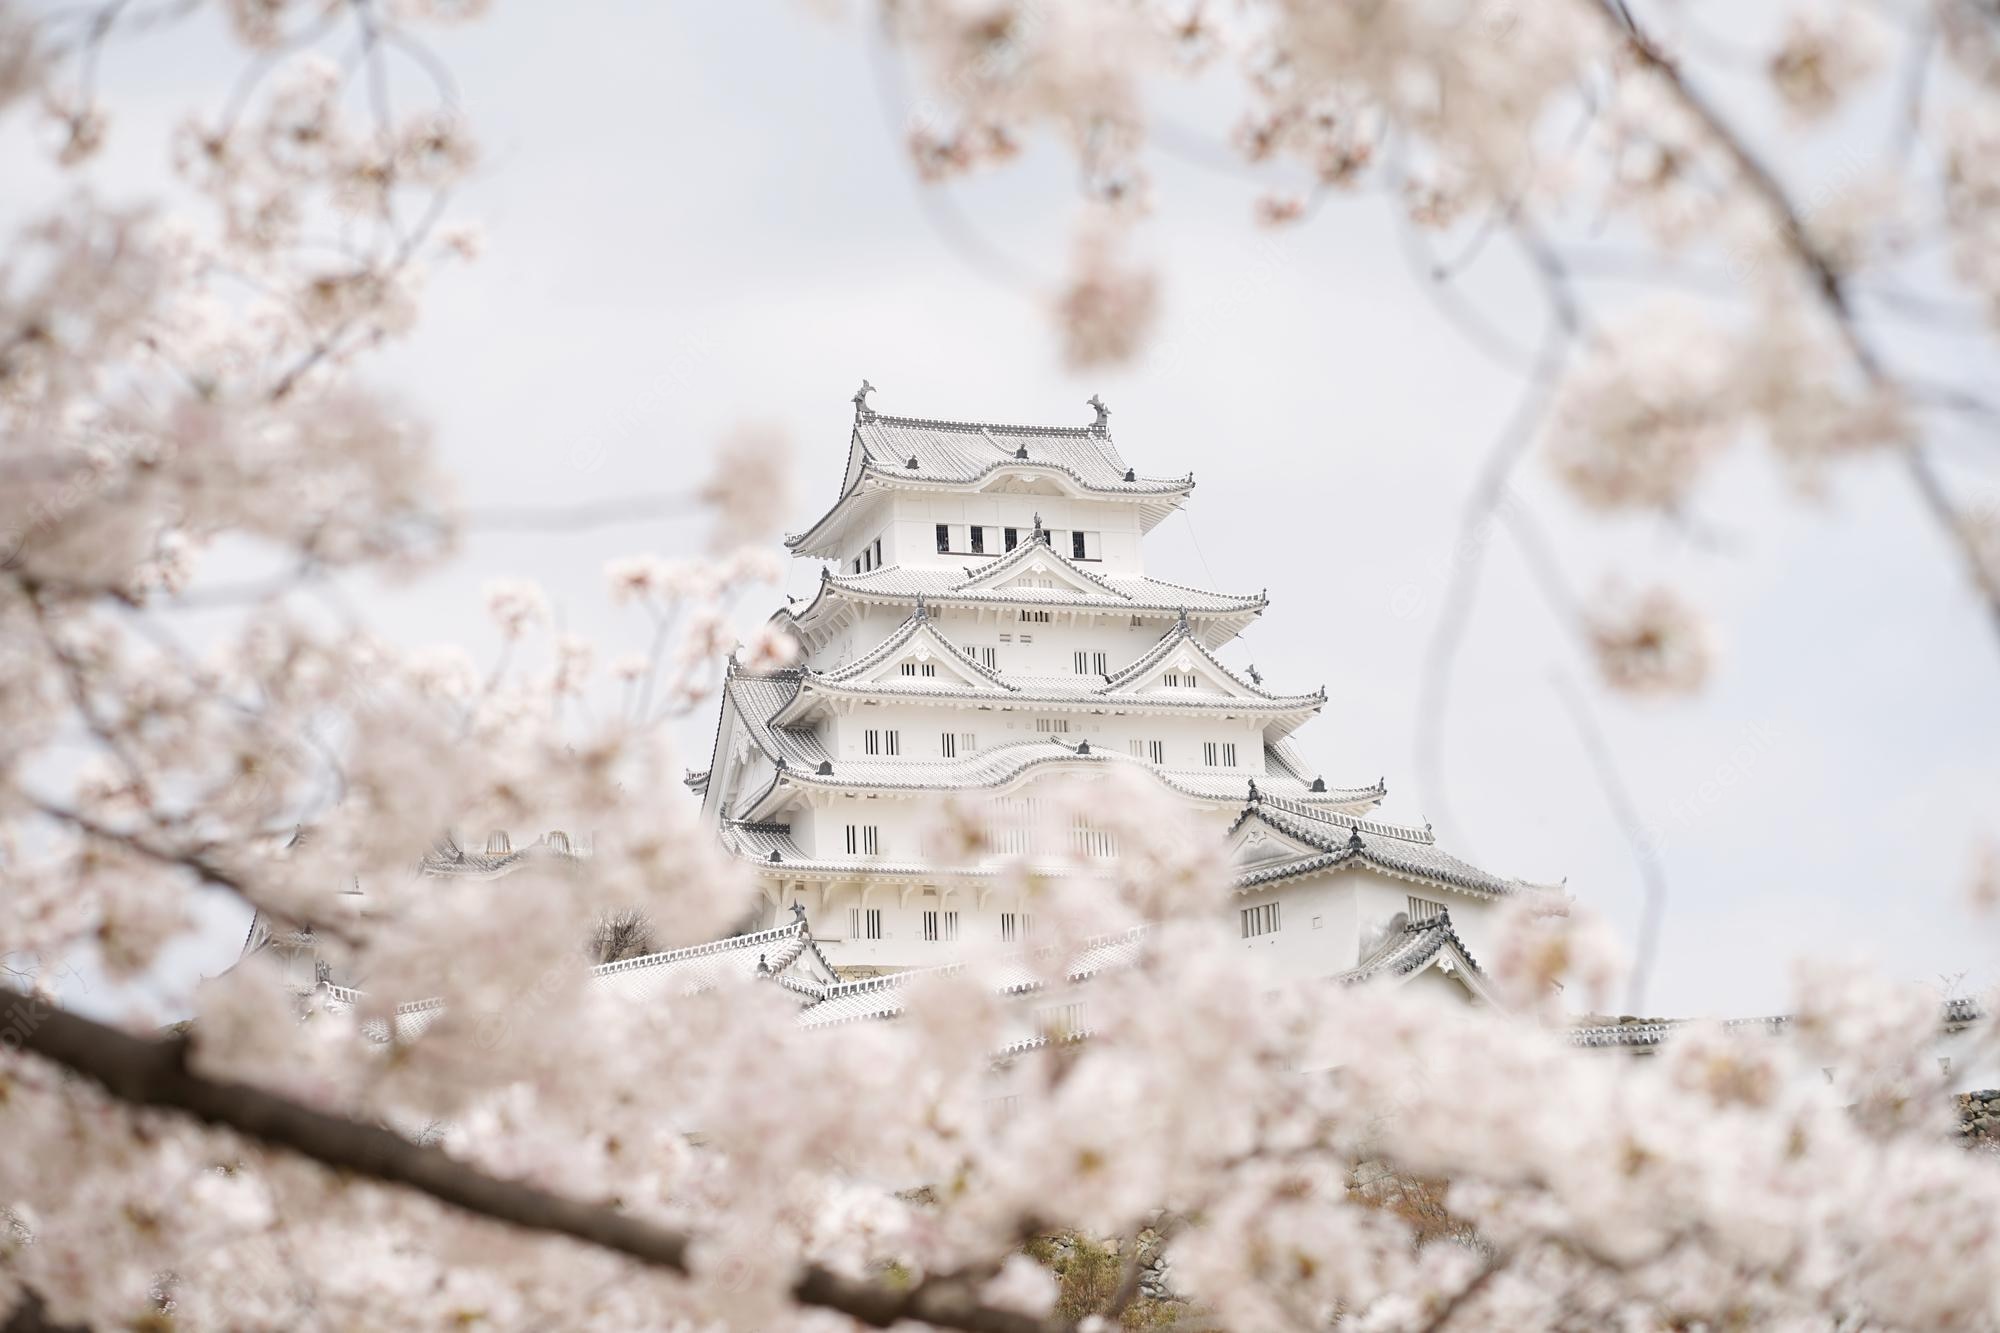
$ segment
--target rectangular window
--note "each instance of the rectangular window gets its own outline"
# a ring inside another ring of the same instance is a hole
[[[1067,734],[1070,729],[1069,719],[1065,718],[1049,718],[1045,717],[1036,719],[1036,728],[1039,733],[1048,734]]]
[[[1070,534],[1072,556],[1076,559],[1085,559],[1086,543],[1086,534],[1081,531],[1074,531]]]
[[[1160,740],[1147,740],[1135,739],[1128,742],[1129,753],[1134,757],[1144,759],[1156,764],[1164,764],[1164,742]]]
[[[864,731],[864,753],[869,756],[897,756],[900,752],[900,732],[894,729],[877,729],[871,728]]]
[[[1001,643],[1008,643],[1013,642],[1013,636],[1009,633],[1002,633],[998,636]]]
[[[1096,858],[1111,858],[1117,855],[1116,840],[1110,832],[1093,827],[1084,816],[1078,814],[1072,822],[1072,850],[1082,856]]]
[[[1018,528],[1008,527],[1003,529],[1003,535],[1004,549],[1010,552],[1017,548],[1018,542]]]
[[[1204,763],[1210,767],[1234,767],[1236,763],[1236,745],[1232,742],[1204,742]]]
[[[1032,635],[1023,633],[1019,637],[1018,642],[1025,644],[1034,642]]]
[[[976,749],[974,733],[955,733],[947,732],[941,734],[941,757],[952,758],[971,755]]]
[[[850,938],[878,940],[882,938],[881,909],[865,909],[856,907],[850,909]]]
[[[1047,1006],[1036,1009],[1037,1026],[1042,1035],[1058,1040],[1082,1035],[1085,1031],[1085,1004],[1081,1000],[1067,1003]]]
[[[1001,936],[1002,942],[1015,942],[1027,939],[1032,934],[1033,920],[1031,913],[1002,912],[1000,916]]]
[[[879,835],[879,826],[848,824],[845,828],[846,850],[849,855],[879,855],[880,840]]]
[[[954,910],[927,910],[922,913],[923,921],[923,937],[927,942],[954,941],[958,938],[959,913]]]
[[[950,552],[950,530],[947,524],[938,524],[935,529],[936,539],[936,550],[940,553]]]
[[[1407,899],[1408,907],[1408,918],[1413,924],[1433,920],[1445,914],[1445,907],[1440,903],[1410,895]]]
[[[1103,652],[1077,651],[1072,655],[1076,674],[1092,674],[1101,676],[1106,674],[1107,666],[1107,654]]]
[[[871,568],[879,568],[882,563],[882,542],[879,537],[872,542],[872,553]]]
[[[970,552],[976,554],[981,554],[985,553],[984,527],[975,525],[970,528]]]
[[[1240,910],[1242,938],[1248,939],[1276,932],[1280,929],[1280,903],[1272,902]]]

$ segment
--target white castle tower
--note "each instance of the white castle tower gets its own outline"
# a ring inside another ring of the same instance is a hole
[[[1089,426],[1016,426],[886,416],[874,411],[862,383],[841,488],[830,510],[786,544],[797,557],[826,561],[816,597],[773,618],[800,645],[799,666],[765,675],[730,666],[709,770],[688,775],[723,845],[756,867],[767,928],[802,910],[825,957],[847,977],[950,963],[970,944],[1030,942],[1035,907],[989,865],[951,866],[926,851],[927,803],[948,792],[992,801],[998,853],[1032,856],[1029,813],[1048,779],[1111,765],[1133,766],[1213,822],[1237,856],[1236,902],[1221,927],[1286,975],[1373,976],[1385,971],[1482,995],[1484,982],[1474,962],[1493,902],[1522,888],[1440,852],[1428,831],[1370,819],[1385,786],[1330,787],[1289,738],[1325,704],[1325,689],[1285,694],[1227,668],[1215,654],[1266,609],[1265,595],[1212,592],[1148,576],[1143,538],[1190,497],[1195,479],[1141,476],[1117,451],[1101,400]],[[1110,836],[1082,822],[1063,831],[1068,852],[1116,856]]]

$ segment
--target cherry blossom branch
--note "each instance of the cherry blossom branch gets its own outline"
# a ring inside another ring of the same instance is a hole
[[[1453,824],[1444,778],[1444,736],[1453,669],[1477,595],[1486,545],[1485,527],[1506,500],[1511,473],[1532,440],[1569,351],[1574,327],[1560,305],[1553,307],[1535,370],[1513,413],[1494,440],[1462,510],[1442,611],[1430,637],[1420,675],[1415,744],[1420,790],[1435,819],[1449,829]]]
[[[1487,1263],[1465,1284],[1444,1301],[1423,1327],[1423,1333],[1441,1333],[1462,1309],[1478,1297],[1507,1264],[1504,1260],[1497,1259]]]
[[[14,992],[0,992],[0,1031],[32,1054],[90,1078],[123,1103],[177,1112],[335,1169],[416,1191],[467,1214],[531,1231],[568,1237],[672,1273],[690,1275],[694,1237],[607,1207],[491,1176],[430,1146],[421,1146],[385,1129],[315,1109],[257,1087],[205,1077],[189,1068],[187,1036],[148,1040]],[[877,1329],[909,1320],[972,1333],[1066,1333],[1067,1323],[1040,1319],[983,1303],[971,1277],[937,1274],[902,1290],[849,1278],[817,1265],[807,1265],[793,1286],[792,1297],[801,1304],[835,1311]]]
[[[76,809],[29,797],[27,805],[50,820],[67,824],[85,835],[111,843],[159,865],[187,871],[203,883],[230,892],[248,906],[273,919],[300,928],[306,927],[346,942],[355,940],[351,932],[324,922],[307,923],[299,919],[294,912],[270,903],[247,879],[208,858],[201,850],[162,847],[139,833],[112,827]]]
[[[45,1304],[37,1291],[28,1288],[4,1322],[0,1324],[0,1333],[90,1333],[84,1326],[54,1323],[48,1319]]]
[[[1677,66],[1654,44],[1621,0],[1599,0],[1593,9],[1620,36],[1639,65],[1654,74],[1661,86],[1728,156],[1747,186],[1769,214],[1781,244],[1798,265],[1857,367],[1873,387],[1893,387],[1897,381],[1859,328],[1841,270],[1809,236],[1803,216],[1780,181],[1711,104],[1682,77]],[[1984,602],[1996,632],[2000,634],[2000,569],[1990,568],[1934,463],[1916,443],[1903,450],[1904,465],[1923,503],[1957,548]]]

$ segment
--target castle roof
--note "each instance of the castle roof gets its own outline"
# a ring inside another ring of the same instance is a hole
[[[1281,794],[1258,790],[1229,828],[1232,837],[1254,822],[1277,835],[1272,852],[1264,859],[1244,864],[1234,881],[1237,892],[1255,891],[1355,862],[1392,876],[1492,899],[1542,887],[1521,880],[1498,877],[1438,848],[1429,826],[1418,829],[1297,802]]]
[[[1406,978],[1436,964],[1459,973],[1478,997],[1491,1001],[1492,997],[1485,974],[1453,927],[1448,911],[1423,920],[1410,921],[1386,934],[1377,946],[1354,967],[1331,978],[1349,985],[1385,977]]]
[[[1103,677],[1072,674],[1054,677],[1007,674],[986,666],[942,631],[920,602],[916,611],[876,647],[853,662],[832,671],[798,670],[798,693],[771,718],[774,725],[789,726],[812,714],[816,704],[826,698],[894,698],[933,703],[995,705],[1008,708],[1038,706],[1163,713],[1218,712],[1271,715],[1273,726],[1288,730],[1324,705],[1325,692],[1280,696],[1238,676],[1202,645],[1186,619],[1177,622],[1162,639],[1133,662]],[[1214,690],[1144,689],[1172,666],[1192,672],[1198,663],[1215,683]],[[900,674],[883,669],[919,657],[932,674]]]
[[[786,538],[786,546],[802,556],[832,554],[845,519],[858,497],[886,488],[1023,489],[1137,501],[1148,529],[1171,512],[1194,487],[1193,475],[1176,478],[1141,477],[1123,461],[1111,437],[1107,412],[1101,409],[1097,423],[1084,426],[1017,425],[884,415],[866,406],[865,391],[857,396],[857,410],[841,492],[833,507],[805,531]]]
[[[1593,1049],[1616,1048],[1639,1051],[1655,1049],[1683,1029],[1711,1022],[1726,1032],[1776,1036],[1786,1033],[1797,1020],[1791,1014],[1719,1020],[1621,1017],[1611,1020],[1592,1016],[1572,1024],[1566,1035],[1571,1045]],[[1967,996],[1942,1001],[1939,1010],[1939,1027],[1945,1033],[1959,1032],[1987,1018],[1987,1011],[1980,1002]]]
[[[772,763],[775,770],[762,788],[747,797],[732,814],[755,823],[784,808],[787,791],[812,788],[913,794],[953,790],[993,790],[1005,787],[1035,771],[1064,766],[1132,764],[1150,772],[1169,789],[1196,800],[1225,803],[1241,800],[1252,787],[1272,798],[1289,800],[1302,810],[1336,810],[1342,807],[1374,805],[1385,795],[1382,783],[1354,788],[1327,788],[1323,782],[1302,780],[1266,750],[1266,772],[1253,778],[1239,771],[1211,769],[1166,769],[1121,753],[1092,748],[1082,741],[1073,748],[1054,735],[989,747],[956,759],[835,758],[812,729],[782,725],[780,719],[806,682],[803,670],[792,669],[766,674],[730,670],[723,686],[727,701],[753,743]]]
[[[1250,781],[1281,786],[1292,799],[1335,807],[1375,803],[1383,795],[1380,786],[1316,791],[1296,779],[1273,777],[1250,778],[1242,772],[1211,769],[1166,769],[1127,754],[1089,747],[1086,741],[1073,748],[1057,736],[1044,736],[981,749],[978,753],[950,760],[878,759],[827,759],[831,772],[819,772],[819,766],[781,766],[762,790],[747,798],[736,814],[752,821],[785,808],[786,789],[866,790],[878,794],[917,794],[946,791],[1000,790],[1036,773],[1059,768],[1086,769],[1094,766],[1131,765],[1146,771],[1168,789],[1195,800],[1225,805],[1241,799]]]
[[[1107,973],[1137,966],[1143,957],[1150,928],[1143,925],[1120,933],[1086,940],[1065,958],[1049,947],[981,961],[908,970],[863,980],[836,983],[821,988],[820,998],[802,1011],[799,1021],[810,1029],[848,1022],[893,1019],[908,1012],[910,984],[927,976],[960,974],[974,968],[993,994],[1007,996],[1029,995],[1051,990],[1054,985],[1075,986]],[[1492,1003],[1491,983],[1452,927],[1447,913],[1397,928],[1358,966],[1329,975],[1325,980],[1341,985],[1405,981],[1432,967],[1457,973],[1477,998]],[[1007,1049],[1025,1050],[1040,1043],[1030,1034]]]
[[[591,967],[589,981],[626,1000],[643,1001],[662,995],[690,995],[763,977],[789,982],[786,988],[813,1000],[838,974],[817,947],[802,916],[782,926]],[[445,1012],[446,1002],[438,997],[395,1005],[389,1014],[365,1017],[360,1029],[369,1039],[380,1042],[395,1041],[410,1041],[423,1034]],[[367,1004],[366,990],[322,981],[318,988],[330,1009],[343,1011]]]
[[[960,570],[894,565],[860,574],[823,570],[818,592],[804,608],[782,608],[772,619],[784,619],[808,644],[817,637],[816,624],[843,603],[930,605],[934,606],[1047,608],[1087,615],[1133,616],[1161,620],[1186,616],[1203,642],[1216,647],[1234,637],[1269,604],[1266,595],[1220,593],[1152,578],[1095,573],[1044,542],[1023,542],[1012,551]]]

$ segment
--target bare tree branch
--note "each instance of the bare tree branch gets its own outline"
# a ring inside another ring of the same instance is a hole
[[[1657,950],[1660,925],[1664,911],[1668,889],[1657,848],[1650,839],[1612,753],[1580,689],[1563,673],[1554,669],[1550,677],[1593,766],[1601,792],[1628,845],[1642,882],[1643,902],[1626,1000],[1626,1013],[1643,1015],[1646,987]]]
[[[1664,89],[1709,135],[1732,161],[1750,191],[1766,209],[1780,242],[1795,261],[1857,367],[1872,386],[1893,388],[1897,381],[1859,328],[1840,268],[1812,239],[1803,216],[1775,175],[1704,97],[1683,79],[1677,66],[1654,44],[1619,0],[1600,0],[1597,11],[1627,43],[1634,60],[1655,75]],[[1958,549],[1975,586],[1985,602],[1996,633],[2000,633],[2000,570],[1990,568],[1935,466],[1916,443],[1903,453],[1906,468],[1925,506]]]
[[[12,992],[0,992],[0,1032],[8,1043],[86,1076],[126,1104],[178,1112],[299,1156],[379,1182],[407,1187],[474,1216],[590,1244],[676,1274],[689,1274],[693,1237],[609,1208],[488,1175],[428,1146],[420,1146],[385,1129],[334,1115],[252,1086],[212,1079],[188,1068],[188,1037],[148,1040]],[[928,1277],[903,1290],[849,1278],[811,1264],[798,1277],[791,1294],[802,1304],[835,1310],[871,1327],[885,1328],[906,1320],[975,1333],[1063,1333],[1067,1326],[984,1304],[972,1279],[952,1273]]]

